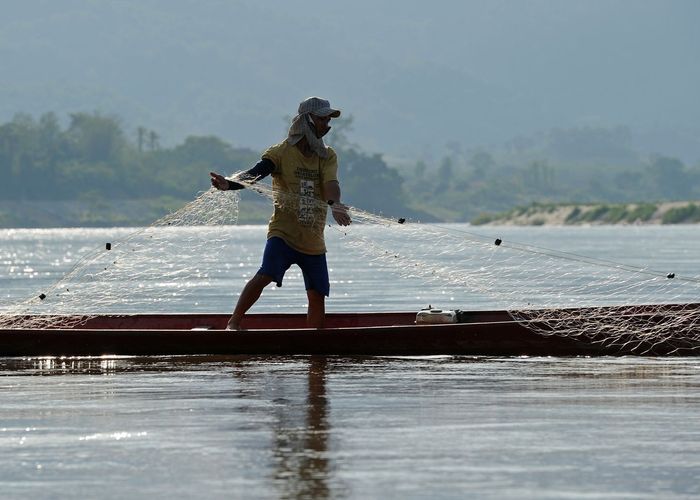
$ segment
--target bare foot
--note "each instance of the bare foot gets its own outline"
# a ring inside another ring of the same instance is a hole
[[[243,329],[240,326],[240,325],[232,323],[228,323],[225,329],[225,330],[230,331],[239,331]]]

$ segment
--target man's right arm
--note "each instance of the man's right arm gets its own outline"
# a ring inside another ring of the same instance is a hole
[[[263,158],[252,168],[236,176],[237,179],[252,182],[256,182],[272,174],[275,168],[275,164],[268,158]],[[218,174],[211,172],[210,174],[212,178],[211,181],[213,186],[220,190],[239,190],[246,187],[242,184],[233,180],[226,179]]]

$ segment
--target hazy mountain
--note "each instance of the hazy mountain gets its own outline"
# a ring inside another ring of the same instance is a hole
[[[288,1],[82,0],[3,0],[0,23],[0,120],[8,120],[16,112],[39,114],[52,110],[60,113],[97,110],[122,117],[129,126],[156,129],[165,144],[173,144],[190,134],[215,134],[236,145],[260,148],[279,139],[286,129],[282,117],[294,114],[298,101],[309,95],[324,95],[356,119],[352,139],[367,149],[405,157],[425,157],[439,153],[448,141],[458,141],[465,147],[506,143],[513,138],[559,128],[625,126],[630,132],[630,142],[642,152],[661,152],[696,164],[700,159],[700,63],[699,1],[691,0],[579,0],[399,1],[356,0],[352,2]]]

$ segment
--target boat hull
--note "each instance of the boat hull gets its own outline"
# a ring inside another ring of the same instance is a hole
[[[678,350],[676,346],[657,344],[652,346],[639,343],[624,348],[607,342],[536,333],[514,320],[504,311],[471,312],[468,322],[460,323],[415,325],[415,313],[380,313],[328,314],[326,329],[304,328],[305,316],[292,314],[253,314],[246,317],[246,331],[223,331],[228,315],[134,315],[102,316],[91,318],[81,325],[70,329],[48,329],[0,330],[0,356],[72,356],[238,354],[253,355],[442,355],[511,356],[685,355],[697,355],[694,349]]]

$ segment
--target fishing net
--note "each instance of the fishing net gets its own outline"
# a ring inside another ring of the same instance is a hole
[[[381,239],[349,239],[349,244],[355,246],[377,265],[394,267],[401,276],[460,289],[462,295],[482,295],[491,308],[507,310],[511,317],[529,329],[543,335],[557,335],[603,344],[610,348],[607,352],[633,352],[638,354],[687,353],[700,349],[700,306],[696,303],[700,288],[700,279],[583,256],[434,225],[415,225],[384,220],[354,211],[354,218],[384,225]],[[381,242],[390,232],[399,232],[406,243],[391,250],[385,248]]]
[[[239,196],[235,191],[218,192],[212,189],[199,195],[196,199],[148,226],[134,231],[123,238],[107,242],[82,256],[60,280],[25,300],[4,309],[0,315],[0,328],[29,329],[74,327],[99,314],[112,313],[135,313],[147,310],[166,309],[159,304],[189,304],[193,298],[208,293],[204,288],[217,286],[212,272],[221,266],[218,250],[230,244],[232,234],[225,226],[237,224]]]
[[[522,243],[437,224],[422,224],[400,218],[391,218],[348,207],[354,221],[351,226],[328,225],[325,234],[361,255],[362,265],[391,270],[398,276],[449,289],[461,300],[473,302],[477,296],[492,309],[507,310],[514,320],[539,334],[569,337],[602,344],[622,352],[656,354],[688,353],[700,350],[700,308],[697,302],[700,277],[686,276]],[[213,270],[220,266],[220,253],[235,244],[235,233],[221,227],[236,224],[240,197],[237,191],[217,191],[212,188],[178,211],[118,241],[112,242],[84,257],[62,279],[42,293],[3,311],[0,317],[0,328],[26,328],[71,327],[106,311],[138,312],[154,305],[189,303],[207,293],[202,287],[217,285]],[[309,226],[320,232],[326,229],[328,206],[317,199],[274,191],[269,184],[242,182],[248,189],[273,202],[281,210],[288,210],[304,217]],[[332,205],[329,210],[343,210]]]

